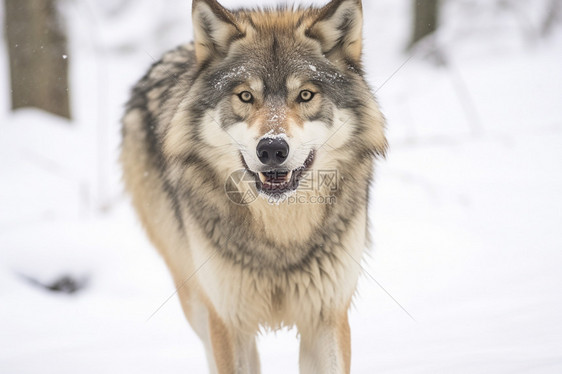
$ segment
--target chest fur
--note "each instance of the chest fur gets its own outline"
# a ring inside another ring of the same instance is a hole
[[[361,269],[360,263],[365,246],[366,230],[365,212],[358,214],[338,240],[330,240],[325,243],[325,247],[295,267],[281,271],[269,268],[258,269],[246,267],[243,262],[234,262],[217,252],[211,242],[203,235],[191,235],[189,239],[193,254],[195,268],[205,265],[196,275],[201,286],[222,317],[234,323],[252,328],[265,325],[275,328],[280,326],[307,323],[331,311],[349,303],[353,295]]]

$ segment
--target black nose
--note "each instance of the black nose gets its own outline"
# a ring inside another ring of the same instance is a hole
[[[264,164],[270,166],[278,166],[282,164],[287,158],[289,153],[289,147],[288,143],[284,140],[279,138],[264,138],[258,143],[257,150],[257,155],[260,161]]]

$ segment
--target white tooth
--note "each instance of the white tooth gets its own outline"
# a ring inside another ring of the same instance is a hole
[[[263,173],[259,172],[258,175],[259,173],[259,177],[262,183],[266,183],[267,182],[267,178],[266,177]]]
[[[286,176],[285,179],[286,181],[290,181],[292,177],[293,171],[289,171]]]

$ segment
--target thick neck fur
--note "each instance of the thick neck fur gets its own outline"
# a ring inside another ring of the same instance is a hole
[[[341,184],[336,194],[337,203],[330,205],[313,204],[273,205],[261,198],[246,206],[236,205],[228,199],[217,175],[210,176],[208,171],[196,164],[186,166],[183,176],[177,185],[182,198],[179,202],[184,218],[198,225],[218,253],[243,266],[258,271],[269,268],[286,271],[301,269],[320,254],[331,255],[341,246],[341,241],[359,211],[364,211],[367,204],[369,183],[373,163],[370,158],[362,161],[345,163],[341,165],[346,172],[342,177],[346,182]],[[357,180],[352,175],[368,176]]]

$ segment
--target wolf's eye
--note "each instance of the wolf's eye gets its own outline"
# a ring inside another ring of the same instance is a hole
[[[247,91],[243,91],[238,95],[241,101],[245,103],[252,103],[254,99],[253,95],[251,93]]]
[[[308,90],[304,90],[300,92],[298,100],[300,102],[308,102],[312,100],[312,99],[315,95],[314,93]]]

